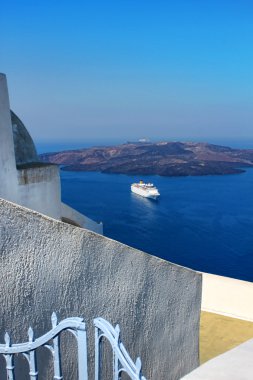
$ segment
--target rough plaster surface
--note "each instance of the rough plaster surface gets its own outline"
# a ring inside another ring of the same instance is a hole
[[[189,374],[182,378],[182,380],[251,380],[253,371],[253,339],[247,342],[242,344],[235,348],[207,362]]]
[[[70,316],[83,316],[87,322],[89,343],[92,348],[94,337],[92,319],[99,316],[106,318],[113,324],[119,323],[122,331],[122,340],[134,360],[139,354],[143,362],[143,371],[147,379],[160,380],[176,380],[195,368],[198,364],[199,321],[201,297],[201,274],[170,263],[89,231],[68,225],[0,199],[0,265],[1,341],[5,330],[10,331],[14,341],[27,340],[26,331],[30,325],[34,326],[37,336],[50,329],[50,314],[55,310],[61,319]],[[74,379],[76,362],[72,348],[68,350],[63,362],[67,365],[65,378]],[[92,354],[88,363],[94,362]]]

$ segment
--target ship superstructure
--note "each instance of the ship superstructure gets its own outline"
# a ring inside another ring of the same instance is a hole
[[[142,181],[138,182],[140,183],[135,183],[131,185],[131,191],[136,194],[140,195],[140,196],[148,198],[157,199],[160,195],[160,194],[157,188],[151,183],[145,183]]]

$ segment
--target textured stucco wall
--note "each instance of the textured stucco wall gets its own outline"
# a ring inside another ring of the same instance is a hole
[[[160,380],[178,379],[198,365],[198,352],[199,320],[201,297],[201,274],[170,263],[89,231],[60,222],[0,199],[0,273],[0,299],[1,341],[5,330],[10,330],[15,341],[26,340],[26,329],[33,324],[38,335],[50,328],[50,314],[55,310],[62,319],[68,316],[83,316],[87,322],[89,341],[91,346],[95,335],[92,326],[92,318],[99,316],[104,317],[114,324],[119,323],[122,330],[122,339],[134,360],[139,354],[143,362],[143,370],[147,379]],[[63,362],[69,368],[65,378],[74,378],[73,352],[71,348]]]
[[[9,107],[9,100],[6,76],[0,73],[0,145],[1,143],[0,150],[0,197],[13,201],[17,202],[17,180],[16,165],[14,153],[14,145],[12,131],[11,119]]]

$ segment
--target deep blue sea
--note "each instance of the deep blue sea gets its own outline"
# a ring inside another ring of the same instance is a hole
[[[61,171],[62,191],[62,197],[63,201],[96,221],[102,221],[104,225],[104,234],[109,237],[172,262],[198,270],[246,280],[253,281],[253,169],[248,169],[245,173],[236,175],[187,177],[129,176],[125,175]],[[154,183],[158,188],[161,194],[160,200],[156,201],[143,198],[130,192],[130,184],[141,179]]]

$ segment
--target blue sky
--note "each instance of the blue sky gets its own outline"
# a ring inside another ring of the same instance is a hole
[[[145,137],[160,139],[253,139],[253,2],[244,0],[204,0],[156,0],[58,1],[54,0],[34,1],[29,0],[15,1],[9,0],[1,4],[0,23],[1,44],[0,51],[0,71],[7,74],[12,108],[22,119],[35,140],[75,140],[118,139],[123,141]]]

